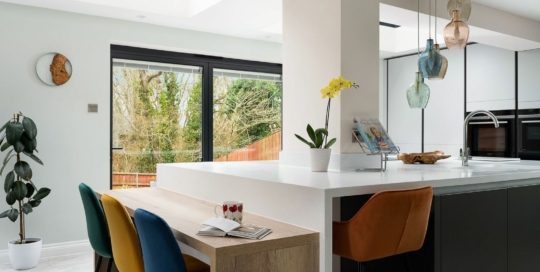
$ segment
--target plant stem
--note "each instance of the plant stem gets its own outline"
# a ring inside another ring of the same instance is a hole
[[[21,240],[20,243],[22,244],[25,239],[25,230],[24,213],[22,208],[23,200],[19,201],[19,215],[20,227],[20,231],[19,235]],[[19,122],[21,114],[16,114],[16,121]],[[20,162],[20,153],[17,153],[17,162]],[[17,174],[17,180],[20,181],[21,181],[20,175],[19,177]]]
[[[327,106],[326,118],[325,125],[325,129],[328,131],[329,118],[331,102],[331,98],[329,98]],[[324,146],[320,147],[323,148],[324,148],[325,145],[326,147],[327,141],[328,136],[325,135],[325,142]]]

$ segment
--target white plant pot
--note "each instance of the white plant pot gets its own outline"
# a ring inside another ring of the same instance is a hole
[[[19,241],[19,239],[11,241],[8,244],[9,253],[10,259],[12,266],[15,270],[24,270],[33,268],[37,266],[41,254],[42,246],[42,240],[39,238],[27,238],[26,242],[33,241],[32,243],[20,244],[15,244],[16,241]]]
[[[310,153],[311,171],[314,172],[327,172],[328,170],[329,160],[330,162],[331,149],[322,149],[312,148],[311,150],[310,148]]]

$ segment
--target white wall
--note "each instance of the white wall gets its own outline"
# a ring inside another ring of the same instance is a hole
[[[110,181],[109,144],[110,134],[110,45],[112,41],[124,44],[144,44],[148,47],[171,48],[184,52],[195,52],[262,61],[281,62],[281,45],[279,44],[163,27],[10,4],[0,3],[0,32],[2,36],[0,48],[0,120],[6,121],[13,113],[21,111],[34,119],[39,128],[38,141],[39,156],[45,163],[44,167],[31,163],[34,173],[34,181],[38,187],[45,186],[52,189],[52,193],[27,219],[27,237],[42,237],[45,244],[87,239],[83,210],[77,187],[80,182],[85,182],[97,190],[108,190]],[[35,76],[35,64],[39,56],[47,52],[60,52],[69,58],[74,68],[73,78],[62,87],[48,87]],[[17,238],[18,226],[3,218],[0,222],[0,250],[6,249],[7,241]],[[99,103],[99,114],[87,113],[87,103]],[[0,212],[8,208],[4,201],[4,194],[1,194]]]

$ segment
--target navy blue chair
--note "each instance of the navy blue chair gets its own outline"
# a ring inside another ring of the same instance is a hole
[[[182,254],[181,250],[168,224],[160,217],[152,213],[142,209],[137,209],[134,214],[135,224],[137,229],[140,242],[142,248],[145,272],[209,272],[211,267],[190,255]]]

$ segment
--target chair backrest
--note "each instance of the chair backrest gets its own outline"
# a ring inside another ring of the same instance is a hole
[[[137,234],[137,231],[130,216],[122,203],[116,199],[106,194],[100,197],[104,208],[111,237],[112,249],[116,265],[120,271],[139,272],[144,272],[144,266],[141,248]]]
[[[112,253],[111,242],[103,209],[101,204],[95,193],[88,185],[81,183],[79,186],[79,190],[83,204],[86,218],[87,230],[90,243],[96,253],[106,258],[111,258],[113,257]]]
[[[175,238],[169,226],[161,217],[142,209],[137,209],[134,214],[135,221],[143,253],[145,272],[160,272],[164,271],[177,272],[187,272],[186,265],[180,248],[177,243]]]
[[[353,259],[360,261],[367,261],[386,257],[420,249],[423,245],[427,229],[433,195],[433,189],[430,187],[424,187],[415,189],[388,191],[380,192],[371,197],[368,201],[348,223],[347,225],[350,243],[350,253]]]

